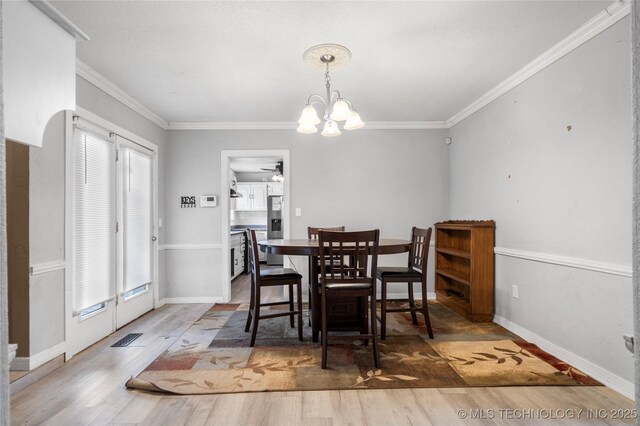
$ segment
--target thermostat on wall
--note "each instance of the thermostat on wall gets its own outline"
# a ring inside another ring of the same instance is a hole
[[[217,205],[217,196],[213,195],[202,195],[200,198],[200,207],[216,207]]]

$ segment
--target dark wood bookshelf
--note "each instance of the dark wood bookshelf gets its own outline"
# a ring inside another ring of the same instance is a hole
[[[456,221],[439,222],[435,224],[436,234],[435,242],[436,246],[435,286],[437,300],[456,312],[474,322],[487,322],[493,320],[494,308],[494,258],[495,222],[491,220],[487,221]]]

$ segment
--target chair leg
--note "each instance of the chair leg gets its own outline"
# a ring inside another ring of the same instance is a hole
[[[261,305],[260,296],[260,292],[259,288],[256,288],[255,299],[254,304],[253,323],[252,334],[250,343],[250,347],[253,347],[255,343],[260,315],[260,303]]]
[[[386,279],[383,278],[381,284],[381,340],[386,340],[386,326],[387,304],[387,284]]]
[[[411,315],[413,324],[416,325],[418,324],[417,316],[416,312],[416,308],[413,289],[413,282],[409,282],[408,285],[408,292],[409,304],[411,311]]]
[[[326,295],[324,290],[321,296],[321,330],[322,352],[322,369],[327,369],[327,346],[328,342],[327,333],[327,316]]]
[[[308,325],[310,328],[311,324],[311,318],[312,314],[311,309],[312,302],[311,295],[311,290],[309,286],[308,293],[308,303],[309,307],[308,312]]]
[[[432,328],[429,315],[427,299],[427,292],[426,283],[423,283],[422,288],[422,312],[424,316],[425,320],[425,324],[427,328],[429,337],[430,339],[434,339],[433,331]]]
[[[252,319],[254,306],[255,304],[255,290],[253,281],[251,278],[250,283],[251,287],[250,292],[250,301],[248,314],[245,328],[245,332],[249,331]]]
[[[303,342],[303,326],[302,303],[302,298],[301,291],[302,289],[301,280],[298,280],[297,285],[297,302],[298,324],[298,328],[299,340]]]
[[[289,311],[291,312],[290,319],[290,327],[294,329],[294,315],[295,317],[294,311],[294,307],[293,288],[293,284],[289,284],[288,286],[289,292]]]
[[[370,317],[372,340],[372,347],[374,359],[374,363],[376,368],[380,368],[380,357],[378,347],[377,329],[376,308],[376,301],[374,297],[371,297],[371,308]]]

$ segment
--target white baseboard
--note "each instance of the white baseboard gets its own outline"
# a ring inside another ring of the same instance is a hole
[[[62,342],[47,349],[29,357],[16,357],[11,364],[11,370],[16,371],[30,371],[37,368],[60,355],[65,353],[66,349],[66,342]]]
[[[555,344],[532,332],[498,315],[494,315],[494,322],[513,332],[529,342],[534,343],[542,349],[561,360],[575,367],[599,381],[608,387],[628,398],[634,401],[634,393],[635,387],[634,383],[616,375],[608,371],[586,359]]]
[[[165,304],[200,304],[209,303],[214,304],[219,303],[223,303],[222,297],[173,297],[161,299],[159,305],[161,306]]]

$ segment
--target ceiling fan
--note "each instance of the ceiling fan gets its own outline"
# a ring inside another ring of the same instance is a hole
[[[283,161],[278,161],[273,168],[261,168],[261,170],[271,172],[278,172],[281,176],[283,173]]]

